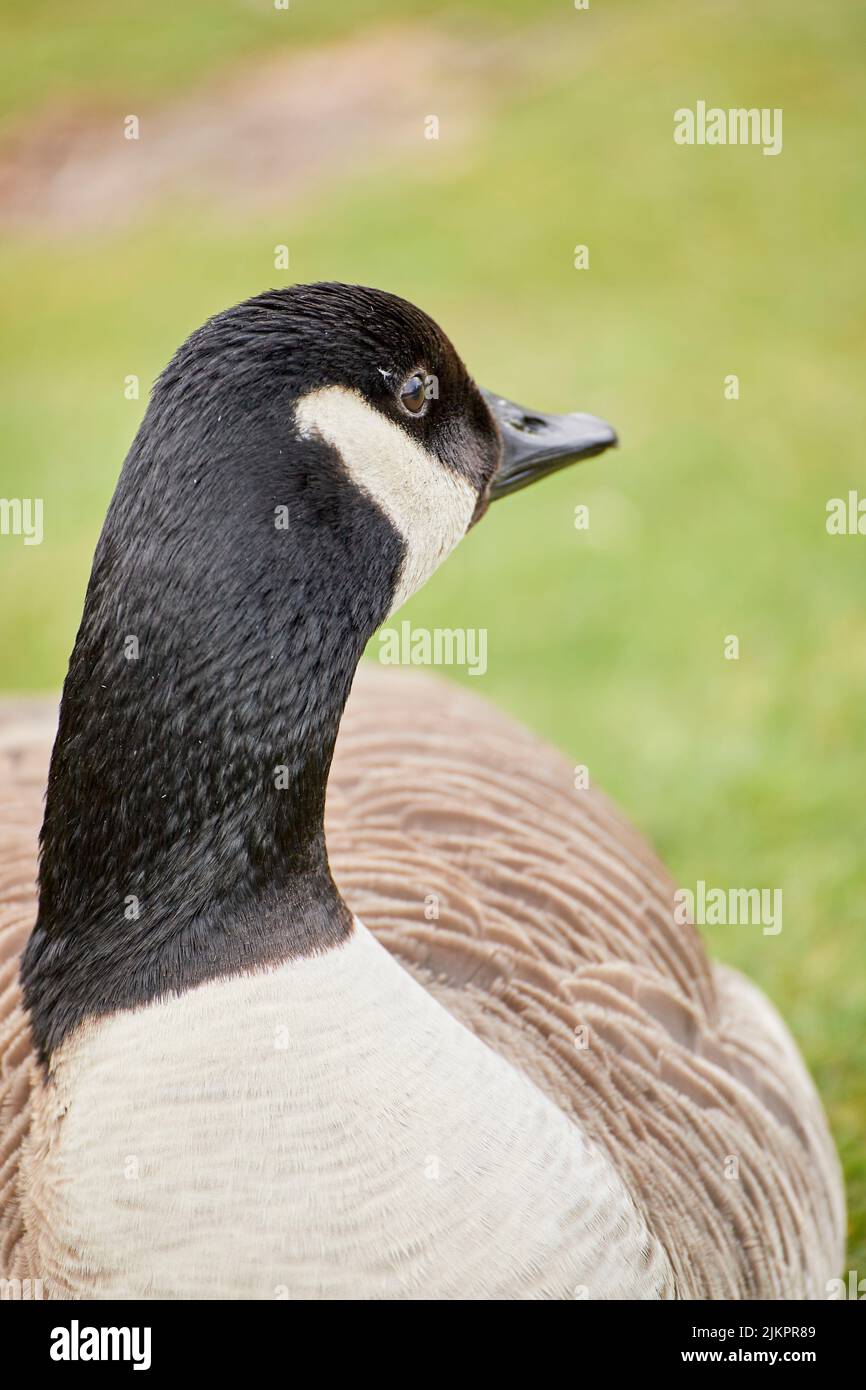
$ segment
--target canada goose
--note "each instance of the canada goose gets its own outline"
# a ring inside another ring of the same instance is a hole
[[[432,572],[494,499],[615,441],[612,429],[589,416],[534,416],[476,388],[442,332],[412,305],[379,291],[326,283],[266,293],[215,317],[182,346],[158,382],[106,515],[63,695],[42,827],[38,917],[22,960],[23,1005],[9,965],[0,980],[4,1146],[0,1151],[0,1255],[12,1276],[42,1278],[51,1297],[785,1298],[820,1295],[841,1264],[844,1211],[838,1164],[817,1096],[785,1027],[756,987],[707,961],[696,931],[673,921],[673,885],[639,837],[595,791],[576,793],[565,761],[478,700],[418,675],[362,669],[342,727],[329,789],[327,854],[322,820],[332,751],[358,661],[370,635]],[[29,915],[36,794],[51,723],[45,713],[11,710],[2,726],[5,958],[12,961]]]

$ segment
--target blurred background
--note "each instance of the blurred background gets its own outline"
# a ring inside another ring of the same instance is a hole
[[[784,929],[777,937],[750,926],[706,927],[709,950],[753,975],[783,1011],[815,1074],[847,1169],[852,1267],[866,1275],[866,699],[866,536],[828,536],[827,501],[866,487],[863,446],[866,172],[862,151],[866,10],[858,0],[690,0],[592,0],[589,11],[562,0],[463,0],[414,11],[395,0],[292,0],[284,11],[269,0],[153,0],[144,8],[100,0],[1,0],[0,207],[2,454],[0,496],[44,498],[44,544],[0,535],[0,691],[58,691],[66,668],[101,519],[154,378],[181,340],[209,314],[274,284],[334,278],[385,287],[416,301],[441,323],[480,382],[539,409],[586,409],[615,423],[623,447],[498,506],[403,613],[417,625],[487,627],[489,671],[483,680],[447,672],[498,703],[582,762],[655,843],[678,884],[783,888]],[[783,108],[784,150],[773,159],[754,147],[679,147],[672,139],[674,110],[696,104]],[[589,530],[574,529],[577,505],[589,507]],[[724,659],[727,636],[739,637],[739,660]],[[725,399],[725,377],[739,377],[739,399]],[[575,269],[575,246],[588,246],[589,268]],[[139,140],[123,138],[128,116],[139,118]]]

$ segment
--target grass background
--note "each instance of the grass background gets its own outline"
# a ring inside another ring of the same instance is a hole
[[[306,203],[227,217],[173,200],[119,231],[88,235],[0,233],[4,315],[0,359],[4,427],[0,495],[45,498],[45,543],[38,548],[0,537],[0,689],[57,690],[66,667],[100,520],[145,403],[123,399],[126,373],[150,382],[181,339],[208,314],[282,279],[273,268],[273,245],[290,244],[293,280],[335,278],[384,286],[417,301],[440,321],[479,380],[536,408],[593,410],[619,427],[622,449],[497,507],[404,612],[417,625],[487,627],[490,673],[475,686],[581,760],[655,842],[679,884],[782,887],[785,929],[775,938],[748,927],[707,928],[709,949],[752,974],[781,1008],[805,1052],[827,1106],[846,1170],[850,1210],[850,1266],[866,1274],[866,951],[863,918],[866,833],[866,537],[828,537],[826,501],[863,485],[866,167],[854,136],[861,131],[866,12],[858,1],[611,1],[577,13],[568,1],[462,0],[423,15],[417,38],[438,27],[470,44],[511,32],[540,54],[531,82],[500,82],[469,145],[451,153],[446,138],[323,187]],[[48,109],[141,110],[256,58],[395,25],[411,36],[416,20],[393,0],[326,6],[295,0],[286,16],[264,0],[156,0],[137,12],[108,0],[42,0],[27,7],[1,0],[0,139]],[[769,159],[753,148],[679,148],[672,141],[672,112],[701,98],[712,104],[784,108],[784,153]],[[576,503],[590,505],[590,532],[573,530]],[[573,269],[574,244],[590,245],[590,270]],[[726,374],[740,376],[740,400],[723,398]],[[723,659],[724,638],[739,636],[740,660]]]

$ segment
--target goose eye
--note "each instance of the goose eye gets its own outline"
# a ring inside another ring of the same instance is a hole
[[[411,413],[417,415],[421,413],[426,403],[425,379],[419,374],[415,373],[406,380],[400,390],[400,402]]]

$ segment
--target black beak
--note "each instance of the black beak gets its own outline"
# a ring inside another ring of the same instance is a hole
[[[559,415],[533,412],[482,388],[482,394],[500,429],[504,447],[502,461],[490,487],[490,500],[497,500],[573,463],[596,455],[617,444],[617,435],[609,424],[591,415],[578,413]]]

